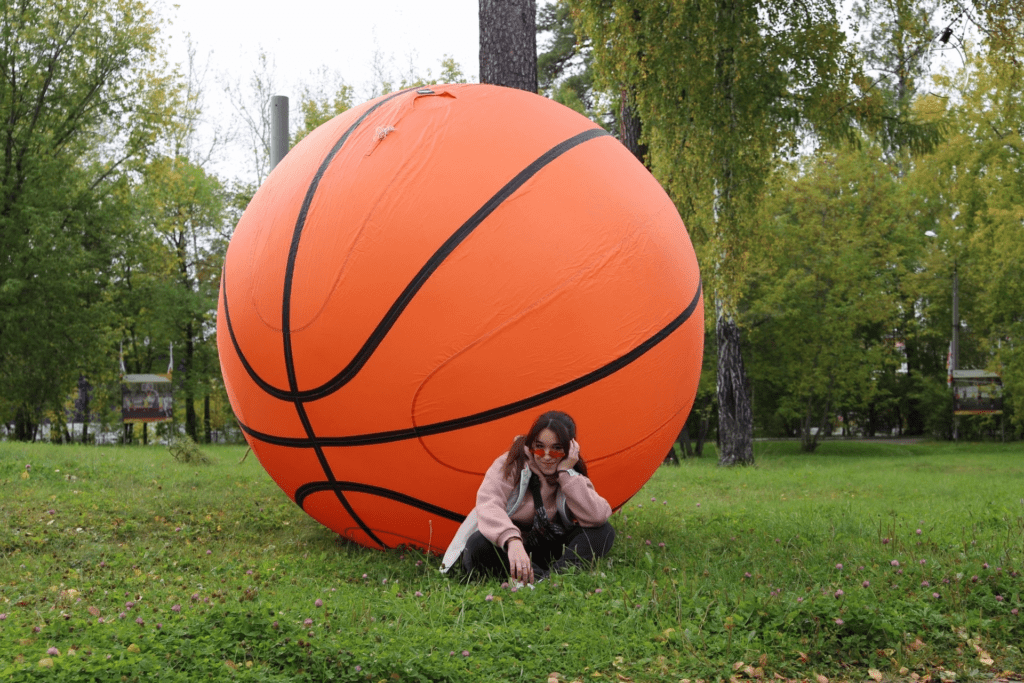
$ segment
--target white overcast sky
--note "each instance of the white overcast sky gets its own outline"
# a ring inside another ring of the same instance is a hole
[[[429,68],[435,76],[440,72],[440,61],[446,54],[455,58],[470,81],[478,81],[478,0],[407,0],[365,1],[338,0],[325,2],[249,0],[164,0],[168,3],[158,10],[172,24],[166,29],[170,60],[180,63],[186,61],[185,34],[190,36],[200,62],[209,66],[204,84],[208,117],[223,121],[232,114],[230,106],[221,94],[224,79],[243,83],[255,69],[257,53],[262,49],[273,59],[279,94],[289,96],[294,108],[300,83],[323,66],[338,72],[349,86],[355,88],[357,102],[367,98],[373,78],[371,67],[375,51],[391,61],[391,70],[396,79],[408,71],[411,60],[418,75],[425,75]],[[220,171],[232,176],[234,169],[221,166]]]

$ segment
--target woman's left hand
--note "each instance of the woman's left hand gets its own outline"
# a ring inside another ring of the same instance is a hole
[[[579,460],[580,447],[577,441],[574,439],[570,441],[568,453],[567,457],[562,460],[558,465],[557,470],[559,471],[572,469]]]

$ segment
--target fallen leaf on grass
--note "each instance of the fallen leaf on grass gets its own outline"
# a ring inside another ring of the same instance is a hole
[[[925,646],[924,642],[919,638],[916,639],[908,645],[908,649],[913,651],[917,651],[921,649]]]
[[[818,683],[829,683],[829,679],[828,678],[824,676],[819,674],[815,674],[815,678],[817,682]]]
[[[868,668],[868,674],[870,678],[880,683],[882,679],[882,674],[879,670],[872,668]]]
[[[739,661],[735,663],[734,662],[733,667],[732,667],[734,671],[738,671],[746,665],[743,661]]]
[[[225,665],[229,668],[233,670],[237,670],[237,665],[231,660],[225,660]]]
[[[798,651],[799,659],[800,663],[804,663],[808,662],[808,655],[805,653]]]
[[[87,607],[87,611],[93,616],[97,617],[100,616],[101,612],[96,606],[91,605]]]
[[[994,660],[992,658],[990,654],[983,650],[979,650],[979,660],[982,665],[990,666],[994,664]]]

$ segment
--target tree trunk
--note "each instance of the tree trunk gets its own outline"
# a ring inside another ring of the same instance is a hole
[[[186,328],[184,393],[185,405],[185,427],[186,433],[194,442],[199,443],[198,430],[193,381],[195,368],[195,346],[193,338],[193,326],[190,321]]]
[[[702,412],[702,414],[698,422],[698,432],[694,451],[695,457],[703,457],[703,450],[710,424],[710,416]]]
[[[689,427],[688,427],[690,420],[694,415],[692,409],[689,417],[688,415],[687,421],[684,425],[680,434],[679,439],[684,455],[687,459],[694,457],[693,450],[689,433]]]
[[[749,383],[742,358],[740,344],[740,331],[736,323],[720,315],[716,324],[718,355],[717,388],[719,408],[719,437],[720,443],[719,466],[754,465],[752,443],[752,411]]]
[[[84,444],[88,443],[89,435],[88,431],[90,418],[90,393],[91,387],[84,375],[80,375],[78,386],[79,390],[79,399],[81,403],[82,429],[81,443]]]
[[[209,392],[204,397],[204,442],[208,444],[212,442],[211,413],[211,402]]]
[[[538,89],[536,43],[536,0],[479,0],[480,68],[480,82],[514,88],[536,93]]]
[[[23,403],[18,406],[15,415],[15,432],[14,436],[15,440],[26,442],[34,441],[35,433],[35,424],[32,418],[32,411]]]
[[[620,130],[620,140],[634,156],[650,170],[647,160],[648,146],[641,143],[642,131],[642,122],[632,106],[632,98],[630,92],[623,87],[620,91],[620,110],[619,114]]]

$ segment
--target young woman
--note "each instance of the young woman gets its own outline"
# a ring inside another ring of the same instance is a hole
[[[499,456],[489,468],[477,493],[477,503],[446,552],[441,571],[446,572],[460,557],[464,571],[506,575],[525,583],[532,583],[569,565],[581,564],[606,554],[614,541],[614,530],[607,521],[612,511],[607,501],[597,493],[587,475],[587,467],[580,455],[575,423],[569,415],[557,410],[540,415],[526,435],[515,438],[508,452]]]

